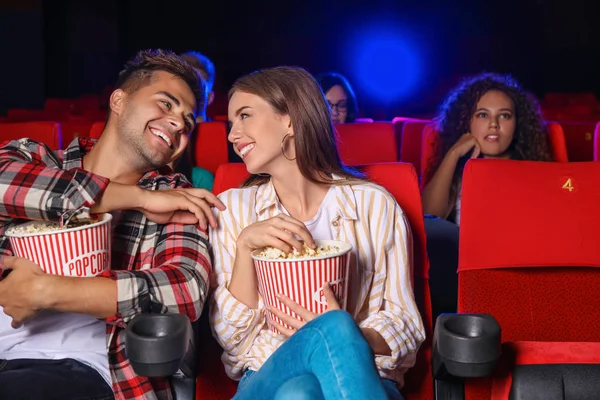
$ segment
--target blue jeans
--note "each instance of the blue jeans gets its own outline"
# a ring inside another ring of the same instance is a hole
[[[52,360],[23,359],[7,360],[0,360],[0,399],[23,400],[35,399],[44,400],[112,400],[114,397],[112,389],[97,371],[90,367],[72,359]]]
[[[375,366],[373,352],[352,317],[346,311],[330,311],[309,322],[286,341],[263,365],[258,372],[248,370],[240,382],[234,400],[257,399],[287,399],[291,400],[310,399],[374,399],[403,399],[393,381],[381,379]]]

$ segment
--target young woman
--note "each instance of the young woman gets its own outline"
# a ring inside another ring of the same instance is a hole
[[[485,73],[466,80],[449,94],[441,109],[441,113],[438,119],[439,141],[431,167],[424,173],[429,179],[422,195],[424,212],[444,218],[449,218],[460,224],[461,179],[463,170],[469,158],[500,158],[537,161],[552,161],[547,131],[535,99],[527,94],[515,80],[508,76],[489,73]]]
[[[347,79],[338,73],[326,73],[318,76],[317,80],[322,90],[331,109],[331,115],[334,123],[351,123],[355,122],[358,113],[358,109],[356,97]]]
[[[402,399],[397,385],[403,383],[403,375],[414,363],[416,353],[424,339],[423,325],[414,300],[411,281],[411,233],[403,211],[388,192],[342,166],[337,152],[333,125],[326,101],[316,81],[304,69],[280,67],[256,72],[237,80],[230,92],[229,117],[232,125],[229,139],[252,175],[240,189],[230,190],[219,195],[229,211],[216,214],[219,227],[210,233],[214,253],[214,296],[211,306],[211,321],[215,335],[224,349],[223,361],[229,377],[241,380],[235,399],[287,399],[291,398],[334,399]],[[280,299],[302,317],[300,321],[269,309],[295,329],[280,327],[277,335],[267,328],[265,317],[266,306],[258,292],[256,274],[250,252],[270,245],[289,253],[294,248],[302,251],[303,242],[314,248],[316,239],[342,240],[352,245],[350,282],[347,311],[341,311],[329,286],[325,285],[324,292],[328,300],[328,311],[320,316],[312,314],[287,298]]]

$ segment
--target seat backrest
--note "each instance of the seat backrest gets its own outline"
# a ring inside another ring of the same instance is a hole
[[[204,122],[197,125],[197,133],[195,149],[195,164],[207,170],[214,175],[219,165],[224,164],[228,162],[228,158],[227,123],[220,121],[215,121],[211,122]]]
[[[459,312],[491,312],[500,323],[504,340],[586,341],[593,337],[600,341],[600,319],[590,317],[597,312],[596,296],[600,287],[600,254],[598,247],[600,216],[600,164],[592,162],[572,163],[558,163],[500,160],[470,160],[466,165],[463,177],[459,264]]]
[[[570,162],[589,161],[594,161],[594,131],[596,126],[596,122],[565,122],[561,121],[560,124],[563,130],[567,149],[568,158]]]
[[[44,105],[44,109],[51,111],[69,111],[75,107],[76,100],[72,99],[54,98],[46,98]]]
[[[423,130],[422,138],[421,153],[421,187],[423,188],[427,185],[429,180],[428,177],[429,169],[435,155],[436,146],[438,145],[439,134],[434,124],[427,124]]]
[[[226,163],[218,166],[217,170],[216,170],[213,188],[213,192],[216,196],[227,190],[239,187],[250,175],[247,170],[245,164],[241,163]]]
[[[27,122],[5,123],[0,124],[0,142],[4,142],[12,140],[17,140],[23,138],[28,138],[46,144],[53,150],[63,149],[62,134],[60,124],[53,122],[40,121],[38,122]]]
[[[214,121],[226,122],[226,124],[229,120],[227,115],[219,114],[218,115],[214,115],[213,120]]]
[[[596,95],[592,92],[582,92],[578,93],[546,93],[543,99],[543,104],[554,106],[581,105],[581,104],[586,105],[594,106],[597,102]]]
[[[92,124],[88,122],[62,122],[61,127],[63,138],[63,146],[64,148],[68,147],[71,142],[77,137],[87,137],[92,127]]]
[[[594,136],[594,161],[600,161],[600,122],[598,122],[595,129]]]
[[[427,254],[426,240],[423,213],[418,178],[414,166],[407,163],[397,162],[366,165],[360,168],[370,180],[382,186],[392,194],[405,213],[410,224],[413,236],[413,246],[414,270],[413,274],[415,298],[421,314],[425,328],[427,337],[418,354],[415,366],[409,370],[405,378],[405,385],[402,391],[404,396],[408,400],[414,399],[427,400],[433,399],[432,373],[430,364],[432,329],[432,310],[429,286],[429,260]]]
[[[573,163],[541,162],[503,160],[470,160],[466,165],[463,177],[459,259],[459,284],[458,311],[462,313],[486,313],[492,315],[501,325],[503,342],[527,341],[584,342],[600,342],[600,320],[598,316],[597,298],[600,291],[600,253],[598,247],[600,216],[600,163],[589,162]],[[467,385],[468,398],[489,398],[489,381],[481,380]]]
[[[424,128],[432,122],[428,120],[410,120],[404,122],[402,130],[402,138],[400,160],[403,162],[414,164],[418,176],[422,176],[421,155],[422,136]]]
[[[568,162],[567,148],[564,134],[563,129],[559,123],[553,122],[548,122],[547,125],[550,146],[552,151],[554,160],[558,162]]]
[[[13,121],[17,122],[40,121],[46,120],[48,114],[45,110],[29,109],[9,109],[7,112],[7,116]]]
[[[399,157],[400,160],[401,158],[402,133],[404,124],[404,123],[409,120],[410,120],[410,118],[404,117],[394,117],[392,121],[393,127],[394,125],[394,130],[396,139],[397,149],[397,153]]]
[[[89,136],[91,138],[95,139],[99,139],[103,131],[105,126],[105,122],[99,121],[93,123],[90,129]]]
[[[384,162],[396,162],[398,159],[397,148],[393,124],[389,122],[372,122],[370,123],[362,123],[340,124],[336,125],[338,150],[342,161],[345,165],[353,166],[365,164]]]

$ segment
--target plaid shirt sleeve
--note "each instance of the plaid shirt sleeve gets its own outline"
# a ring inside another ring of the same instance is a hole
[[[137,270],[108,270],[102,275],[111,278],[117,282],[117,313],[106,321],[122,327],[138,313],[185,313],[193,322],[200,317],[208,293],[211,270],[211,259],[207,232],[200,229],[197,225],[167,224],[157,226],[157,238],[153,258],[142,263],[147,266]],[[178,179],[169,179],[167,183],[159,184],[159,189],[183,188],[191,186],[187,181]]]
[[[4,257],[8,256],[12,256],[13,254],[10,248],[8,238],[4,235],[10,224],[10,221],[3,221],[1,216],[0,218],[0,263]],[[2,268],[0,268],[0,273],[2,272]]]
[[[107,319],[108,323],[115,324],[122,327],[137,314],[146,313],[179,313],[186,314],[192,322],[199,318],[207,295],[211,269],[207,233],[201,230],[195,225],[168,224],[163,226],[160,232],[151,268],[131,271],[119,270],[108,270],[102,276],[109,277],[116,281],[118,294],[117,315]]]
[[[88,217],[90,208],[95,204],[95,200],[103,193],[109,183],[108,179],[88,172],[81,169],[65,170],[61,169],[62,162],[47,146],[27,139],[9,142],[0,147],[0,220],[19,219],[57,221],[65,222],[74,216]]]

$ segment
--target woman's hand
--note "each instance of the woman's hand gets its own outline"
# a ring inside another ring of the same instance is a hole
[[[275,321],[273,323],[279,332],[288,338],[303,326],[318,316],[318,314],[311,312],[293,301],[284,295],[278,294],[277,298],[292,311],[303,319],[299,320],[289,315],[284,313],[278,309],[267,305],[267,310],[274,314],[288,325],[294,329],[289,329],[280,324]],[[326,282],[323,287],[322,290],[327,303],[327,311],[336,310],[340,310],[340,306],[331,287],[329,282]]]
[[[234,297],[249,307],[255,309],[258,305],[258,286],[255,268],[250,253],[255,250],[270,246],[277,248],[286,253],[290,253],[293,247],[300,252],[304,252],[302,240],[308,246],[312,248],[317,247],[310,233],[303,223],[284,214],[280,214],[267,220],[254,223],[243,229],[237,240],[236,255],[229,290]]]
[[[316,245],[312,236],[306,227],[303,223],[291,217],[284,214],[280,214],[264,221],[257,222],[243,229],[238,238],[237,243],[238,249],[249,252],[266,247],[274,247],[286,253],[290,253],[294,248],[301,252],[304,252],[303,242],[309,247],[314,249]]]
[[[466,133],[460,137],[458,141],[453,145],[450,151],[460,158],[466,155],[469,151],[473,150],[470,158],[476,158],[481,154],[481,149],[479,144],[473,135]]]

